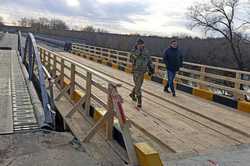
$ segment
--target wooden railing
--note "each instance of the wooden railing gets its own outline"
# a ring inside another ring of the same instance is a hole
[[[185,84],[194,87],[198,87],[204,89],[209,89],[215,93],[228,96],[237,98],[237,99],[250,96],[250,72],[243,71],[230,69],[211,66],[185,62],[183,64],[183,68],[181,68],[177,75],[177,82],[180,84]],[[120,51],[111,49],[92,46],[84,44],[73,43],[72,48],[72,53],[80,54],[98,60],[118,64],[126,68],[131,68],[132,64],[130,60],[130,52]],[[166,68],[161,57],[151,56],[152,60],[155,65],[155,75],[163,79],[166,79]]]
[[[114,118],[117,118],[122,131],[123,137],[127,151],[130,163],[136,165],[137,161],[132,141],[130,137],[129,130],[129,125],[122,107],[122,103],[123,101],[117,90],[117,88],[121,86],[121,84],[102,74],[92,69],[63,56],[55,53],[44,48],[38,47],[39,49],[42,63],[55,80],[58,89],[60,89],[60,93],[54,97],[55,103],[60,100],[61,96],[66,96],[68,100],[72,102],[72,98],[78,94],[77,100],[72,107],[68,112],[65,118],[71,118],[76,111],[80,112],[82,116],[90,116],[90,106],[101,107],[105,109],[106,111],[105,115],[88,131],[84,139],[79,141],[88,142],[99,129],[103,129],[103,124],[105,124],[106,137],[108,140],[112,139],[113,134]],[[83,96],[79,96],[80,93]]]

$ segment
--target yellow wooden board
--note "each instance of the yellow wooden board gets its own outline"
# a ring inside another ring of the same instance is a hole
[[[238,101],[238,109],[239,111],[248,112],[250,113],[250,102],[244,101]]]
[[[140,166],[163,166],[163,165],[160,158],[159,154],[151,147],[146,143],[137,143],[133,146],[135,146],[136,152],[139,162]]]
[[[212,101],[213,99],[213,93],[207,90],[203,89],[194,88],[193,91],[193,95],[200,97],[204,99],[206,99]]]

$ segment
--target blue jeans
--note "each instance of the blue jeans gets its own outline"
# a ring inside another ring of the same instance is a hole
[[[173,94],[175,94],[174,84],[175,74],[176,76],[176,71],[167,70],[167,74],[168,78],[167,88],[171,87],[170,88]]]

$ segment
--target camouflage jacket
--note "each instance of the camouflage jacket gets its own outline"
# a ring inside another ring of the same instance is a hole
[[[132,50],[131,53],[131,58],[133,66],[133,72],[144,72],[144,73],[148,71],[148,67],[151,63],[152,65],[151,58],[149,55],[148,51],[144,49],[141,51],[137,49],[138,50]]]

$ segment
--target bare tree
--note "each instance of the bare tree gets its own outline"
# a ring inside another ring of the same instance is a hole
[[[81,31],[88,32],[96,32],[96,29],[92,26],[87,26],[83,28],[82,27]]]
[[[48,19],[44,17],[40,17],[38,20],[39,24],[40,24],[40,28],[43,28],[48,29],[49,27],[50,22],[49,19]]]
[[[60,30],[65,30],[69,29],[66,23],[63,21],[59,19],[51,19],[50,22],[50,27],[51,29]]]
[[[32,28],[37,30],[42,29],[50,29],[48,28],[52,29],[59,30],[64,30],[68,29],[68,27],[65,22],[59,19],[52,19],[50,20],[44,17],[41,17],[37,19],[29,18],[22,18],[18,21],[20,26],[27,27],[32,27]]]
[[[21,18],[18,22],[20,26],[25,27],[30,27],[31,25],[31,19],[29,19],[25,17],[23,18]]]
[[[241,5],[240,0],[211,0],[207,3],[197,3],[190,7],[188,13],[188,17],[192,20],[191,28],[200,27],[204,30],[205,33],[211,32],[216,33],[223,36],[227,42],[231,50],[238,67],[241,71],[245,69],[245,65],[241,48],[242,43],[247,39],[244,35],[244,31],[250,24],[249,20],[245,20],[246,14],[247,13],[243,14],[243,12],[248,10],[241,10]]]
[[[109,31],[101,28],[97,28],[96,31],[96,32],[103,33],[109,33]]]

